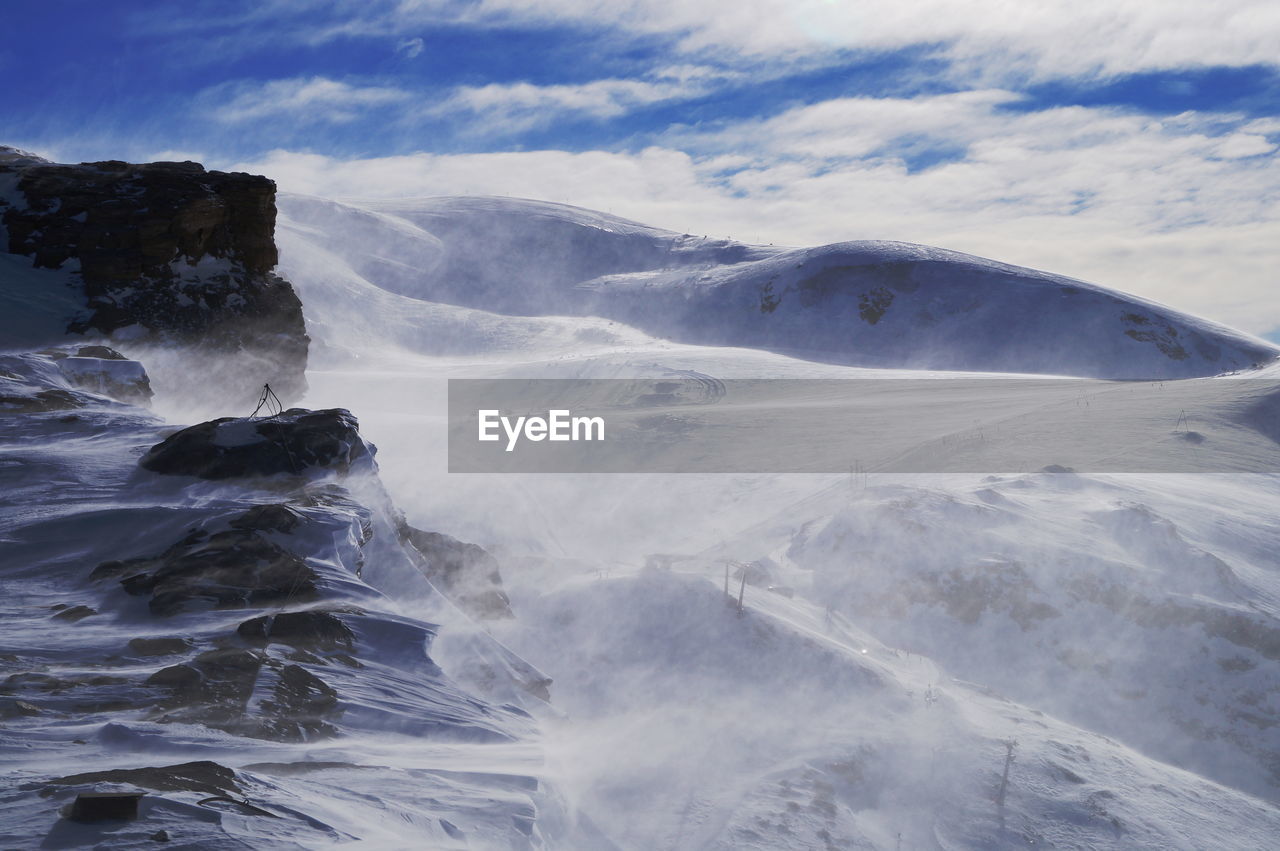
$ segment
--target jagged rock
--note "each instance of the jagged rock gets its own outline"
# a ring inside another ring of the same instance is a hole
[[[313,738],[333,735],[335,730],[327,721],[336,716],[338,708],[337,692],[320,678],[299,665],[288,665],[280,670],[271,700],[263,701],[262,709],[265,714],[259,721],[257,736],[283,741],[303,741]]]
[[[356,418],[344,409],[312,411],[295,408],[269,418],[223,418],[198,424],[178,432],[151,449],[139,462],[144,468],[159,473],[213,479],[291,474],[298,475],[314,469],[327,469],[343,475],[360,466],[372,467],[373,448],[360,437]]]
[[[235,773],[232,769],[211,761],[196,761],[168,766],[95,771],[61,777],[48,781],[48,786],[70,786],[99,783],[115,783],[128,784],[156,791],[189,791],[209,795],[222,795],[241,792]],[[44,794],[49,794],[53,790],[46,790]]]
[[[170,712],[159,720],[191,721],[222,729],[234,728],[241,722],[247,702],[253,693],[264,658],[259,652],[230,648],[202,653],[192,661],[163,668],[150,676],[144,684],[166,690],[169,696],[159,704]]]
[[[149,608],[153,614],[165,616],[192,609],[209,608],[232,609],[314,599],[317,589],[317,574],[304,560],[255,531],[233,529],[209,535],[198,533],[190,535],[157,556],[102,563],[92,573],[90,579],[119,578],[126,592],[135,595],[150,595]]]
[[[278,503],[257,505],[229,522],[231,526],[238,529],[253,529],[261,531],[274,531],[287,534],[293,532],[303,520],[302,514],[287,504]]]
[[[464,542],[441,533],[421,531],[402,521],[398,529],[402,541],[417,566],[436,588],[473,616],[484,619],[513,617],[509,600],[503,589],[499,565],[492,555],[478,545]]]
[[[297,398],[305,388],[304,374],[308,345],[300,302],[289,283],[271,273],[278,260],[274,239],[276,185],[265,177],[205,170],[198,162],[138,164],[110,161],[74,165],[53,163],[6,148],[0,148],[0,174],[14,174],[22,201],[3,210],[9,253],[29,256],[37,268],[57,269],[76,260],[90,316],[69,324],[71,334],[95,331],[129,342],[178,342],[212,355],[246,355],[245,374],[236,395],[249,395],[266,380],[286,398]]]
[[[351,649],[354,643],[354,636],[351,630],[334,611],[311,610],[262,616],[243,622],[236,631],[245,640],[262,645],[274,642],[304,649],[327,649],[340,648]]]
[[[101,345],[90,345],[80,347],[75,354],[76,357],[87,358],[95,358],[107,360],[129,360],[123,354],[109,347]]]
[[[337,692],[320,678],[298,665],[284,664],[258,651],[229,648],[202,653],[190,662],[164,668],[149,677],[145,684],[166,690],[169,696],[160,703],[164,713],[158,720],[165,722],[194,722],[240,735],[280,741],[301,741],[333,735],[336,731],[330,722],[340,714]],[[251,708],[248,701],[256,693],[270,696]]]

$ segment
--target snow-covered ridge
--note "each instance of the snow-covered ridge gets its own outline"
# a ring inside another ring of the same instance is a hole
[[[346,204],[288,194],[280,197],[283,262],[303,292],[310,321],[331,324],[332,288],[292,266],[315,248],[332,253],[350,272],[348,285],[423,302],[518,316],[582,315],[612,319],[653,336],[692,344],[757,348],[830,363],[883,367],[1056,374],[1112,378],[1166,378],[1200,376],[1254,368],[1274,360],[1280,352],[1267,342],[1157,304],[1076,280],[936,248],[895,242],[848,242],[812,248],[757,246],[668,231],[565,205],[505,198],[433,198]]]
[[[14,788],[0,805],[0,843],[7,847],[153,847],[158,833],[189,848],[307,847],[360,839],[387,847],[521,847],[538,837],[538,812],[556,813],[554,799],[534,776],[538,763],[531,710],[545,705],[547,679],[477,629],[424,575],[437,553],[421,558],[401,542],[405,523],[383,490],[368,446],[345,411],[290,411],[264,419],[228,418],[177,432],[144,410],[75,386],[82,369],[61,370],[68,359],[35,354],[0,357],[0,543],[0,596],[6,628],[0,644],[0,744]],[[61,809],[82,793],[140,793],[139,820],[74,822]],[[432,644],[442,629],[466,644],[468,662],[487,684],[461,683],[432,660]]]

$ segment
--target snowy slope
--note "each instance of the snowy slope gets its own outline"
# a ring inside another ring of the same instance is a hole
[[[0,601],[6,627],[0,644],[0,746],[12,783],[0,806],[0,846],[154,848],[157,830],[183,848],[313,847],[363,840],[371,847],[532,847],[538,836],[537,814],[556,820],[555,793],[535,778],[541,764],[533,718],[515,702],[541,706],[510,676],[519,660],[475,628],[429,584],[396,542],[395,513],[371,467],[348,476],[207,481],[139,469],[138,456],[173,430],[149,412],[68,386],[48,357],[28,355],[0,359],[11,399],[32,388],[50,400],[51,410],[0,414]],[[146,790],[140,822],[77,824],[59,815],[77,792]],[[461,685],[432,660],[432,644],[441,630],[463,635],[470,667],[484,671],[488,684]],[[129,577],[150,569],[171,575],[151,597]],[[294,572],[289,594],[281,600],[280,587],[279,570]]]
[[[1272,848],[1279,833],[1280,563],[1275,557],[1280,493],[1274,476],[886,475],[449,476],[444,469],[444,381],[456,377],[957,377],[882,367],[1163,376],[1218,374],[1273,357],[1270,347],[1228,329],[1073,281],[916,246],[853,243],[796,251],[703,240],[554,204],[496,199],[433,199],[352,205],[294,196],[281,198],[281,270],[299,290],[314,344],[307,407],[349,407],[378,451],[379,474],[323,482],[340,489],[302,531],[269,539],[301,553],[323,579],[321,605],[353,605],[351,653],[264,647],[266,673],[247,708],[266,718],[277,672],[290,664],[332,684],[345,705],[332,737],[278,742],[153,713],[147,678],[187,657],[236,646],[247,611],[189,612],[158,622],[138,599],[86,576],[102,561],[155,554],[194,528],[216,534],[256,505],[281,501],[281,489],[160,479],[137,469],[136,458],[173,428],[158,417],[94,396],[78,411],[0,417],[0,590],[9,630],[0,651],[11,717],[0,721],[0,750],[16,767],[18,785],[0,801],[0,845],[145,846],[158,826],[196,847],[280,847],[642,849]],[[91,780],[49,786],[51,779],[94,770],[180,764],[204,759],[234,771],[230,796],[280,816],[274,820],[190,789],[154,795],[142,822],[108,833],[58,820],[56,809]],[[397,508],[415,525],[483,543],[500,558],[514,619],[479,624],[446,602],[393,544]],[[1247,431],[1261,453],[1267,433],[1225,404],[1207,440]],[[78,393],[39,358],[3,367],[15,377]],[[194,643],[172,658],[139,656],[129,639],[180,636]],[[920,455],[942,451],[937,422],[892,438]],[[153,409],[176,424],[190,415],[161,389]],[[551,678],[549,705],[526,688],[530,669]],[[97,610],[79,620],[57,616],[79,605]]]
[[[1264,848],[1280,824],[1280,810],[1150,759],[1112,741],[953,677],[926,657],[881,643],[845,618],[812,603],[749,587],[742,615],[714,579],[681,569],[586,574],[548,591],[542,570],[515,591],[522,622],[503,629],[521,653],[550,659],[567,721],[548,725],[548,754],[583,794],[577,805],[590,809],[623,848],[870,848],[1183,847],[1213,846],[1230,835],[1238,848]],[[1017,742],[1003,808],[996,800],[1010,740]]]
[[[772,556],[782,581],[853,619],[882,639],[930,657],[958,676],[991,685],[1008,695],[1183,767],[1274,801],[1280,793],[1275,726],[1280,713],[1275,677],[1280,649],[1280,574],[1271,555],[1277,542],[1270,514],[1279,494],[1271,476],[1083,476],[1060,474],[981,477],[871,477],[838,483],[703,554],[703,558]]]
[[[569,719],[545,725],[549,769],[576,805],[623,848],[826,847],[823,831],[836,847],[903,847],[979,848],[1051,843],[1059,847],[1268,847],[1275,814],[1276,618],[1280,589],[1273,518],[1280,501],[1273,477],[1013,475],[986,482],[981,476],[620,476],[452,477],[441,474],[428,387],[443,376],[529,374],[536,362],[405,360],[398,372],[343,370],[313,376],[313,393],[342,395],[354,388],[385,453],[411,462],[385,472],[399,503],[505,552],[515,620],[498,635],[554,679],[553,700]],[[695,365],[707,375],[784,365],[735,350],[711,352],[676,346],[545,362],[541,374],[612,374]],[[791,599],[748,585],[745,620],[724,614],[721,558],[747,561],[768,557],[777,564],[775,584],[794,589]],[[991,799],[1007,738],[1020,742],[1009,797],[1008,834],[1001,831]],[[840,684],[858,675],[862,647],[880,650],[888,683],[870,691]],[[676,553],[675,573],[636,572],[646,553]],[[844,775],[863,763],[883,794],[874,798]],[[850,672],[820,648],[837,639],[854,649]],[[1017,704],[983,694],[989,685]],[[929,687],[947,698],[924,704]]]
[[[427,302],[475,308],[507,315],[591,315],[617,320],[657,337],[697,344],[755,347],[820,361],[871,366],[1047,373],[1099,377],[1189,377],[1252,368],[1277,356],[1271,344],[1159,305],[1079,281],[935,248],[892,242],[849,242],[801,250],[754,246],[659,230],[596,212],[556,204],[499,198],[433,198],[348,205],[288,194],[281,197],[282,226],[294,237],[281,248],[287,275],[299,277],[290,264],[316,248],[342,252],[341,261],[371,288]],[[324,300],[312,297],[312,322],[326,322]]]
[[[623,848],[1270,847],[1276,827],[1277,602],[1280,598],[1273,517],[1280,506],[1273,476],[979,476],[448,476],[443,473],[443,379],[450,377],[895,377],[949,374],[849,368],[794,343],[854,329],[866,362],[1108,375],[1219,373],[1271,357],[1270,348],[1235,332],[1084,284],[916,246],[851,244],[814,249],[657,267],[650,246],[682,237],[592,214],[498,199],[451,199],[369,204],[365,210],[287,197],[283,262],[299,270],[324,242],[329,277],[293,271],[313,322],[327,322],[361,359],[336,358],[310,376],[316,403],[352,398],[384,452],[405,462],[383,472],[399,503],[503,553],[516,619],[498,629],[501,640],[554,677],[553,701],[568,717],[544,723],[548,763],[570,802]],[[378,305],[389,291],[405,317],[449,318],[415,340],[415,319],[388,317],[395,346],[348,334],[334,308],[333,268],[341,268],[347,296]],[[880,264],[911,279],[874,324],[861,317],[844,267]],[[748,584],[742,617],[726,606],[721,586],[724,560],[770,559],[779,594]],[[800,282],[812,276],[833,283],[847,310],[824,327],[801,302]],[[390,270],[398,250],[373,234],[392,227],[430,250],[431,264]],[[892,435],[920,456],[947,451],[943,423],[925,423],[913,434]],[[1268,446],[1241,406],[1225,405],[1212,440],[1247,431]],[[973,307],[925,324],[918,312],[960,291]],[[995,801],[1010,739],[1017,739],[1002,830]],[[615,243],[592,267],[572,255],[590,239]],[[335,226],[356,216],[372,225],[357,241],[345,242]],[[481,328],[497,339],[464,350],[449,343]],[[674,555],[673,572],[640,568],[651,553]],[[915,356],[924,339],[947,349],[937,362]],[[546,299],[530,308],[517,286],[529,280]],[[715,317],[735,311],[741,323],[718,327]]]

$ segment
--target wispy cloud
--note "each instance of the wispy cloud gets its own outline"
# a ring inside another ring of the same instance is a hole
[[[410,93],[396,87],[355,85],[322,77],[297,78],[266,81],[245,81],[217,86],[202,93],[200,100],[212,106],[210,115],[218,121],[234,124],[264,119],[285,118],[310,123],[342,123],[356,120],[372,108],[403,102],[411,97]]]
[[[396,51],[407,58],[412,59],[420,55],[425,50],[425,43],[422,38],[417,37],[400,41],[396,47]]]
[[[651,104],[686,99],[703,95],[716,83],[725,79],[724,75],[696,66],[679,66],[660,70],[647,79],[603,79],[574,84],[537,85],[526,82],[507,83],[460,87],[443,100],[425,110],[430,114],[463,116],[473,123],[473,129],[488,132],[497,130],[514,133],[546,125],[565,118],[610,119]]]
[[[816,50],[894,50],[914,45],[932,45],[976,74],[986,76],[995,71],[1010,71],[1038,76],[1127,73],[1142,70],[1209,65],[1241,65],[1276,62],[1275,40],[1280,31],[1280,8],[1268,0],[1223,0],[1210,4],[1192,0],[1050,0],[1020,4],[994,0],[958,3],[953,0],[916,0],[908,5],[896,0],[710,0],[694,4],[676,0],[639,0],[623,4],[600,4],[594,0],[482,0],[470,8],[496,18],[593,21],[643,31],[678,35],[683,52],[736,52],[752,56],[807,53]],[[440,8],[443,4],[423,1],[402,7],[401,14]]]
[[[916,0],[908,5],[896,0],[703,0],[643,0],[603,4],[595,0],[364,0],[360,2],[301,0],[244,6],[245,38],[253,41],[272,20],[288,21],[274,36],[313,45],[354,38],[389,38],[398,43],[427,27],[445,23],[478,26],[575,26],[636,36],[661,35],[674,40],[677,54],[714,56],[731,65],[736,57],[753,63],[764,57],[812,58],[816,52],[890,51],[931,44],[968,79],[1000,84],[1012,77],[1107,76],[1151,70],[1277,63],[1275,44],[1280,32],[1280,7],[1270,0],[1161,0],[1048,0],[1014,5],[1003,0]],[[224,26],[235,21],[235,15],[221,15]]]

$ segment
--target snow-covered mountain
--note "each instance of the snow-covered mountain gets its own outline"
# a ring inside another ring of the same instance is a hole
[[[794,806],[741,790],[741,779],[810,771],[832,783],[821,761],[842,734],[851,752],[865,743],[823,715],[860,704],[815,685],[839,679],[795,658],[772,670],[760,660],[802,624],[830,637],[842,617],[865,631],[852,647],[883,641],[898,677],[920,664],[930,673],[911,691],[916,702],[981,682],[996,706],[1022,707],[1035,722],[1005,714],[1002,736],[1019,739],[1050,718],[1245,793],[1274,813],[1277,751],[1274,641],[1278,582],[1272,515],[1278,496],[1270,476],[790,476],[534,477],[432,485],[443,456],[424,435],[442,436],[433,377],[532,376],[889,377],[921,373],[836,367],[828,351],[812,361],[762,341],[751,323],[735,331],[747,345],[707,347],[671,341],[689,276],[710,276],[706,289],[729,302],[734,283],[779,266],[785,252],[720,243],[687,261],[679,236],[557,206],[486,198],[368,204],[346,210],[331,201],[283,198],[282,260],[319,322],[352,351],[383,353],[376,373],[362,372],[343,356],[315,377],[317,398],[335,398],[360,373],[362,405],[384,448],[420,462],[385,475],[403,501],[511,554],[534,553],[508,580],[516,619],[499,627],[503,640],[556,678],[556,693],[606,749],[610,730],[631,730],[644,747],[618,742],[576,780],[597,817],[632,847],[823,847],[818,823],[806,825]],[[893,341],[947,340],[947,352],[971,352],[987,370],[1116,376],[1218,374],[1274,358],[1272,347],[1241,334],[1100,288],[920,247],[863,244],[811,250],[809,255],[858,258],[838,265],[907,262],[925,290],[991,294],[986,305],[953,317],[956,328],[1024,322],[1039,329],[1035,354],[1026,338],[986,330],[970,339],[906,317]],[[1013,774],[1041,766],[1063,784],[1047,794],[1058,803],[1020,816],[1023,834],[951,837],[935,815],[949,806],[930,798],[927,819],[899,813],[905,847],[985,847],[1031,840],[1071,846],[1158,847],[1178,840],[1133,834],[1125,818],[1098,814],[1125,793],[1091,783],[1047,754],[1022,753]],[[716,609],[692,615],[686,596],[716,600],[725,558],[769,565],[769,580],[746,588],[746,609],[768,623],[694,636]],[[385,306],[394,344],[381,348],[338,321],[335,294]],[[466,274],[486,299],[473,302],[447,259],[489,228],[502,233]],[[897,847],[897,829],[844,822],[844,846]],[[1242,834],[1229,842],[1208,820],[1194,844],[1266,848],[1267,839]],[[589,265],[570,248],[593,238],[619,247]],[[839,818],[866,812],[858,794],[836,783]],[[601,290],[626,289],[635,311],[626,324]],[[959,786],[980,791],[967,813],[979,820],[995,777]],[[526,280],[542,281],[543,315],[524,304]],[[640,567],[653,552],[680,554],[668,572]],[[1169,323],[1168,334],[1142,334],[1129,314]],[[1044,814],[1062,805],[1062,819],[1100,831],[1088,837]],[[896,713],[876,708],[849,712],[855,723]],[[667,803],[635,811],[636,795],[656,795]],[[340,239],[346,220],[361,221],[359,240]],[[405,394],[423,399],[421,414],[406,418]],[[833,288],[858,286],[848,270],[832,275]],[[1000,741],[987,739],[987,760],[999,767]],[[949,356],[931,365],[974,366],[962,356]],[[901,364],[922,365],[903,341]],[[799,743],[824,730],[811,751]],[[774,755],[760,741],[786,742]],[[526,256],[531,274],[511,271]],[[769,805],[796,818],[770,818]],[[1187,357],[1161,350],[1171,340]],[[1223,350],[1249,359],[1222,362]]]
[[[329,251],[348,273],[383,291],[416,300],[521,316],[582,315],[612,319],[660,338],[701,345],[753,347],[830,363],[883,367],[1043,373],[1110,378],[1166,378],[1200,376],[1251,368],[1275,359],[1278,351],[1268,343],[1147,301],[1067,278],[930,247],[891,242],[850,242],[800,250],[753,245],[655,229],[604,214],[556,204],[501,198],[443,198],[369,203],[359,207],[290,194],[281,198],[284,254]],[[318,302],[312,314],[325,322]]]
[[[246,419],[253,401],[199,425],[173,388],[157,382],[151,411],[110,397],[141,388],[140,371],[164,350],[117,344],[137,361],[74,345],[8,354],[0,365],[0,594],[9,628],[0,647],[0,745],[16,781],[0,802],[0,847],[155,847],[160,832],[178,847],[670,849],[1271,848],[1280,831],[1280,539],[1276,477],[991,472],[987,475],[447,475],[444,380],[459,377],[589,377],[802,378],[956,376],[960,370],[1116,377],[1275,376],[1275,348],[1243,334],[1096,286],[929,248],[879,242],[790,250],[673,233],[562,205],[482,197],[349,204],[284,195],[277,234],[281,273],[300,294],[312,347],[305,412]],[[77,823],[59,811],[89,791],[143,792],[136,821]],[[1244,427],[1226,404],[1207,439]],[[922,428],[921,452],[940,445]]]

